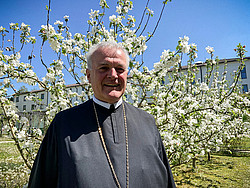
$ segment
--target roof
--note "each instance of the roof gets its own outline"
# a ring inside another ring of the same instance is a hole
[[[41,92],[46,90],[44,89],[39,89],[39,90],[25,91],[27,92],[17,93],[13,94],[13,96],[26,94],[35,93]],[[76,87],[78,86],[82,86],[85,84],[81,83],[77,84],[79,83],[75,84],[72,84],[66,85],[66,88]]]
[[[220,64],[234,62],[238,61],[240,58],[230,58],[228,59],[221,59],[217,62]],[[208,64],[205,62],[200,61],[196,62],[194,65],[193,63],[193,67],[195,65],[196,67],[200,67],[205,66]],[[185,66],[181,66],[181,69],[184,70],[188,68],[188,67],[186,64]],[[245,57],[244,60],[250,60],[250,57]],[[170,69],[170,73],[172,70],[173,69]]]

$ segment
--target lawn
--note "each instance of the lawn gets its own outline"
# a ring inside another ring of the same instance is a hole
[[[246,188],[250,188],[250,157],[236,157],[228,156],[212,155],[211,161],[207,161],[203,157],[201,161],[197,162],[197,167],[194,171],[191,164],[185,165],[180,166],[173,170],[174,178],[178,187],[222,187],[229,188],[233,187]]]
[[[176,183],[177,187],[183,188],[194,187],[233,187],[246,188],[250,187],[250,154],[242,155],[237,155],[237,157],[221,155],[217,154],[213,154],[210,162],[205,158],[201,158],[197,162],[197,167],[194,171],[192,168],[192,163],[179,166],[173,169],[173,173]],[[29,170],[25,166],[13,142],[9,139],[4,138],[0,138],[0,188],[5,187],[22,187],[27,183],[28,179]],[[250,140],[250,138],[244,146],[248,148]]]
[[[222,187],[229,188],[234,187],[245,188],[249,188],[250,186],[250,138],[246,138],[240,141],[231,146],[232,151],[237,149],[244,150],[244,153],[240,152],[225,152],[227,151],[217,153],[212,155],[211,161],[208,161],[204,156],[198,160],[196,165],[197,167],[196,169],[192,169],[192,163],[183,165],[179,166],[181,167],[176,167],[173,171],[174,178],[178,187],[184,188],[189,187]],[[232,153],[233,155],[229,154]]]
[[[9,139],[4,138],[0,138],[0,188],[8,187],[9,188],[17,188],[22,187],[27,183],[28,179],[28,175],[29,171],[24,164],[21,157],[20,156],[18,151],[14,144],[14,142]]]

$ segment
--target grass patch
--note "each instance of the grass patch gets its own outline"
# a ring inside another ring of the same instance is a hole
[[[241,157],[250,157],[250,138],[246,137],[242,138],[240,138],[232,139],[229,144],[229,146],[222,146],[220,151],[215,153],[218,155],[236,156]]]
[[[23,187],[26,183],[27,185],[29,175],[28,174],[29,170],[28,169],[25,165],[14,143],[11,139],[7,138],[0,138],[0,188],[4,187],[15,188]]]
[[[5,135],[4,134],[1,138],[0,136],[0,142],[5,141],[12,141],[12,139]]]
[[[241,147],[238,147],[241,149],[250,150],[250,138],[243,138],[242,140]]]
[[[175,181],[176,181],[177,187],[218,187],[235,187],[246,188],[250,187],[250,157],[238,157],[226,156],[212,155],[211,161],[208,161],[204,158],[197,162],[197,168],[193,171],[191,163],[186,165],[182,165],[174,169],[173,168],[173,173]]]

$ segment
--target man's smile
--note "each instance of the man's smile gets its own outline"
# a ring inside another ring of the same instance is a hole
[[[117,87],[121,85],[119,84],[104,84],[104,86],[109,87]]]

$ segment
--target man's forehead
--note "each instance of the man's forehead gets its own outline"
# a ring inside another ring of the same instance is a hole
[[[108,64],[113,64],[116,66],[124,67],[127,68],[127,62],[126,55],[122,49],[114,47],[107,47],[103,46],[105,47],[101,47],[95,51],[92,57],[92,66],[98,66]]]
[[[106,59],[106,57],[103,61],[95,62],[96,66],[101,66],[105,65],[110,66],[118,66],[125,67],[126,65],[127,64],[119,59],[112,58]]]

